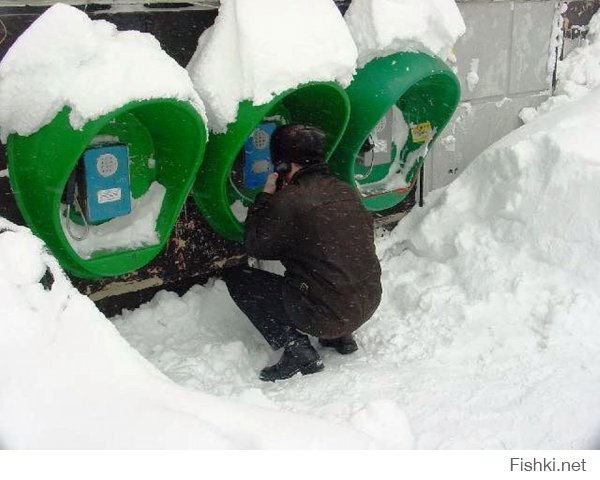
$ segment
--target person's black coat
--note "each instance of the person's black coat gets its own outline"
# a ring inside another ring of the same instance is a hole
[[[330,174],[325,164],[306,166],[296,174],[289,185],[274,194],[260,193],[250,208],[246,222],[245,245],[248,254],[259,259],[280,260],[286,269],[283,295],[286,311],[295,327],[306,333],[323,338],[337,338],[351,333],[370,318],[379,304],[381,297],[381,271],[374,244],[373,221],[350,186]]]

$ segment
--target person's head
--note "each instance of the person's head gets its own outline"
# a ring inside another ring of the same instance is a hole
[[[285,164],[291,167],[295,164],[300,168],[310,165],[321,163],[325,161],[326,147],[326,137],[323,131],[317,127],[309,125],[293,124],[279,126],[273,134],[271,138],[271,153],[273,162],[276,168]]]

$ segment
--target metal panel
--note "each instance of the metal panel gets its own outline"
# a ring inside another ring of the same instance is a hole
[[[463,100],[493,96],[503,96],[507,93],[509,76],[509,57],[512,33],[512,15],[511,2],[485,3],[461,3],[459,7],[465,21],[467,28],[465,35],[458,40],[455,49],[458,62],[458,74],[463,92]],[[470,85],[467,79],[470,72],[476,68],[479,81]]]
[[[548,72],[548,61],[550,50],[550,43],[555,13],[555,1],[539,1],[535,2],[519,3],[515,4],[512,38],[512,46],[509,93],[514,94],[545,90],[551,87],[551,72]]]
[[[431,185],[432,189],[437,189],[452,182],[482,152],[496,141],[522,125],[522,121],[518,117],[519,112],[525,107],[538,105],[548,98],[548,94],[536,94],[528,96],[513,98],[506,98],[500,101],[491,101],[478,104],[463,103],[459,107],[455,115],[440,137],[433,149],[433,159]]]

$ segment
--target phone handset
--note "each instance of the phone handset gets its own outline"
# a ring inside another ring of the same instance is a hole
[[[291,168],[290,164],[286,162],[283,162],[278,164],[274,167],[274,171],[279,175],[276,181],[276,192],[282,189],[284,184],[286,175],[290,172]]]

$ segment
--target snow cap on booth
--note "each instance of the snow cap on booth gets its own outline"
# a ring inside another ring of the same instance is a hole
[[[94,21],[77,8],[57,3],[44,12],[14,43],[0,63],[0,136],[4,143],[12,132],[24,136],[31,135],[52,121],[65,106],[71,108],[70,122],[73,129],[80,129],[87,123],[132,101],[159,98],[172,98],[189,102],[204,118],[204,107],[185,69],[164,51],[153,35],[136,31],[118,31],[115,25],[103,20]]]
[[[359,68],[375,58],[385,56],[401,51],[417,51],[435,55],[446,61],[451,55],[453,46],[466,29],[462,16],[454,0],[353,0],[345,15],[345,19],[358,48],[359,55],[358,62]]]
[[[187,68],[198,92],[205,102],[210,130],[214,132],[224,132],[228,124],[236,120],[239,102],[249,100],[256,105],[268,104],[277,94],[311,81],[336,81],[345,87],[349,84],[355,71],[357,55],[357,49],[339,10],[332,0],[222,0],[214,25],[204,32],[199,39],[197,49]]]

